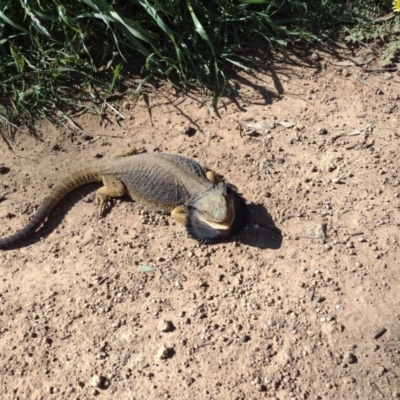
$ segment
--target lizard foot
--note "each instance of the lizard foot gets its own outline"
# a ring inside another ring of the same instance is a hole
[[[184,206],[182,205],[174,208],[171,212],[171,217],[181,224],[185,224],[186,220],[186,211]]]
[[[99,215],[102,215],[110,206],[110,199],[116,197],[120,197],[124,195],[126,191],[123,182],[118,178],[114,176],[110,175],[103,175],[102,177],[104,186],[96,191],[96,201],[99,206]]]
[[[206,175],[207,179],[213,183],[218,184],[223,182],[222,178],[217,174],[214,172],[210,170],[209,169],[206,173]]]
[[[110,208],[110,198],[107,196],[101,193],[96,192],[96,204],[100,205],[99,206],[99,211],[98,209],[99,216],[102,216],[105,211],[109,208]]]

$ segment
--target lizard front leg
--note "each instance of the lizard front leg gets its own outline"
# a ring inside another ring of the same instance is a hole
[[[122,181],[118,178],[111,175],[103,175],[102,178],[104,186],[96,191],[96,201],[99,206],[99,215],[102,215],[104,211],[108,208],[108,204],[109,198],[114,197],[119,197],[123,196],[126,192],[126,188]]]

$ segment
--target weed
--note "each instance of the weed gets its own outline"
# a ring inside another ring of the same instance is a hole
[[[9,136],[18,124],[27,124],[39,117],[60,121],[59,115],[77,112],[85,108],[98,114],[105,98],[117,90],[126,89],[126,75],[134,66],[146,82],[154,76],[160,76],[172,83],[200,87],[213,104],[225,93],[232,93],[236,90],[230,79],[236,69],[250,69],[254,66],[248,52],[249,44],[265,42],[272,48],[283,48],[296,41],[317,41],[347,26],[347,40],[358,43],[378,39],[385,43],[381,56],[391,60],[399,50],[398,40],[393,39],[399,32],[399,18],[379,23],[371,19],[371,10],[377,13],[381,10],[373,6],[374,0],[355,0],[352,8],[348,1],[304,0],[93,0],[1,0],[0,8],[0,124],[9,128]],[[137,97],[138,87],[132,94]],[[393,7],[399,6],[396,0]]]

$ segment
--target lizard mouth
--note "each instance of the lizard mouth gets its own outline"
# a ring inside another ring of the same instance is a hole
[[[185,225],[187,231],[190,236],[201,243],[206,244],[215,243],[234,235],[244,228],[246,217],[246,205],[243,199],[236,192],[229,188],[228,187],[227,192],[226,204],[227,208],[225,217],[223,219],[213,218],[210,214],[206,214],[200,210],[189,206],[186,209],[187,213]]]
[[[203,216],[198,217],[198,219],[208,225],[212,228],[219,231],[223,231],[225,234],[229,234],[230,229],[235,218],[235,209],[232,201],[229,201],[228,208],[227,216],[224,220],[220,221],[210,219]]]

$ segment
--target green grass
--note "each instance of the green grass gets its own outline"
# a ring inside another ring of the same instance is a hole
[[[371,38],[366,34],[357,37],[358,30],[371,24],[371,10],[377,11],[373,0],[353,1],[356,6],[350,7],[347,1],[306,0],[107,0],[0,0],[0,124],[8,128],[8,136],[11,140],[17,126],[29,126],[37,118],[47,118],[59,123],[68,123],[70,116],[85,109],[100,114],[102,101],[113,93],[126,89],[126,75],[133,71],[140,73],[144,81],[159,76],[175,85],[185,85],[202,88],[213,103],[226,92],[235,70],[252,68],[251,59],[245,57],[244,49],[248,44],[263,41],[273,48],[283,48],[299,40],[317,41],[344,26],[348,26],[347,39],[360,42]],[[390,8],[390,3],[379,2],[381,14]],[[391,36],[381,32],[382,41],[388,41]],[[400,17],[395,17],[396,28],[391,27],[394,34]],[[395,56],[396,50],[388,53],[389,58]]]

